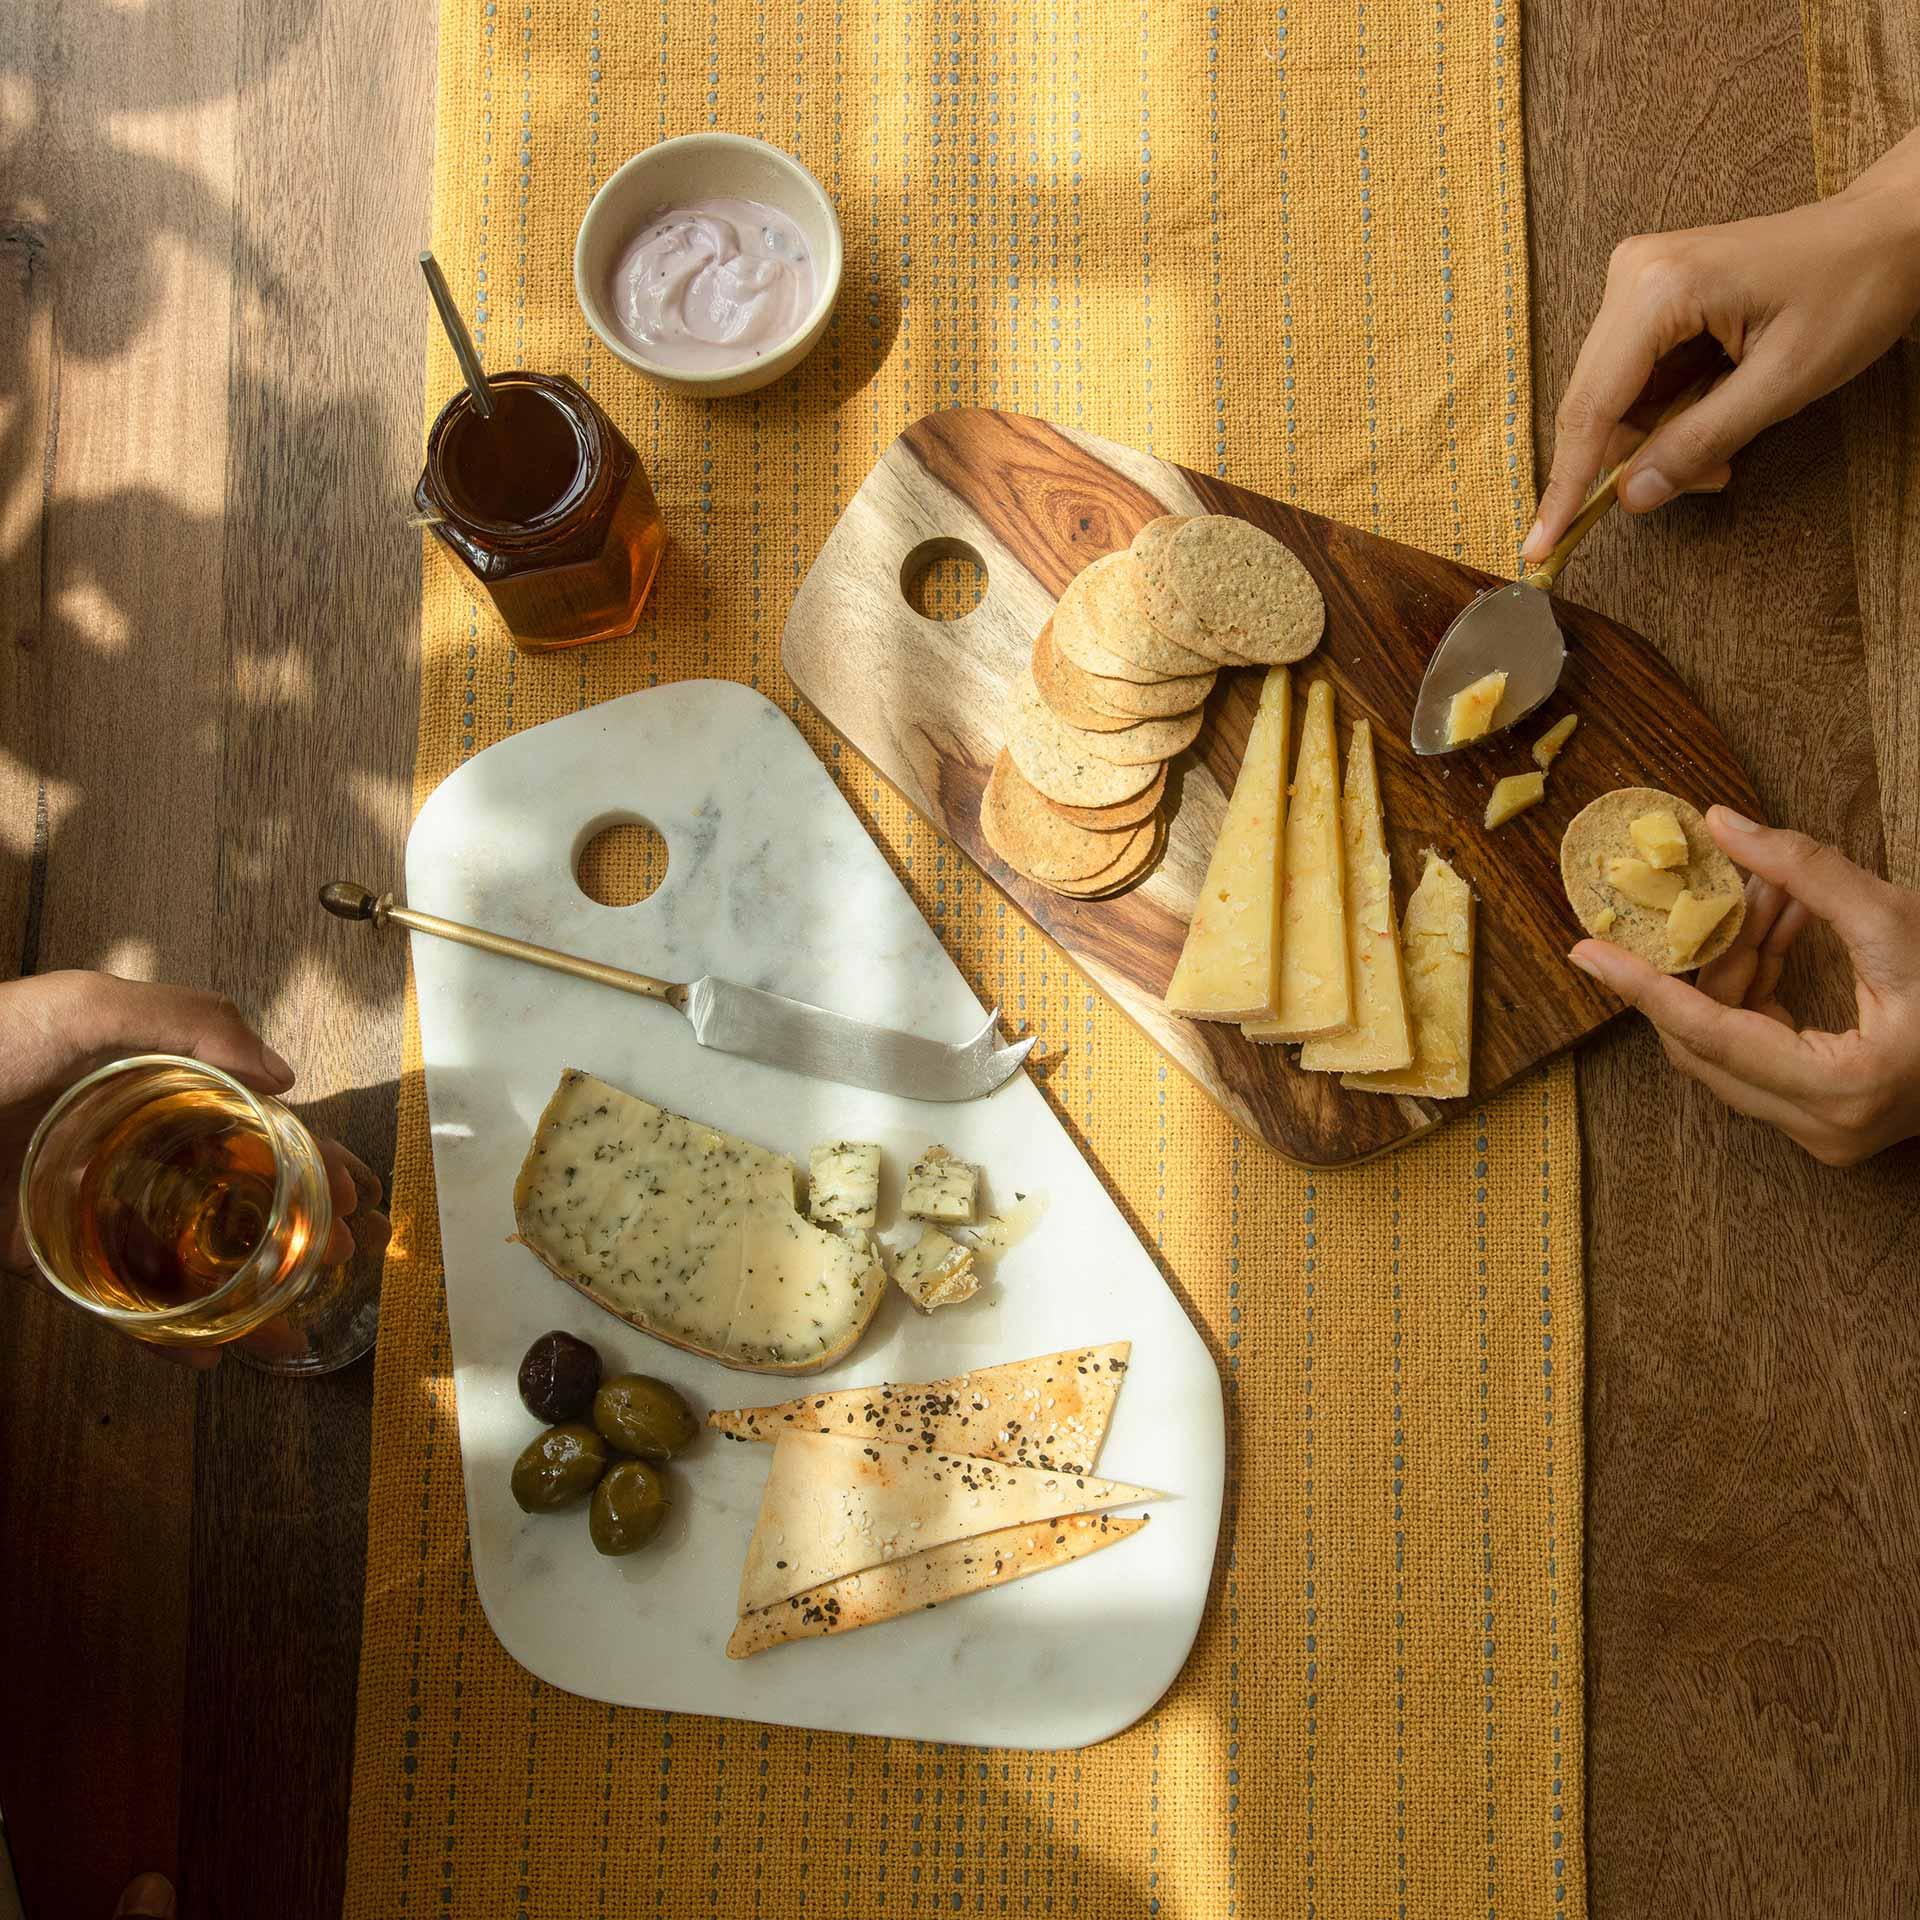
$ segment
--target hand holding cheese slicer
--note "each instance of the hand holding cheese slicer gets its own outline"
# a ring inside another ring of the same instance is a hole
[[[1517,580],[1485,588],[1455,618],[1428,662],[1415,707],[1409,742],[1418,755],[1439,755],[1474,742],[1450,739],[1450,708],[1454,696],[1490,673],[1504,672],[1507,680],[1488,732],[1499,732],[1523,720],[1549,698],[1557,686],[1565,662],[1565,643],[1548,592],[1584,537],[1617,503],[1618,487],[1634,456],[1630,456],[1608,471],[1550,553]],[[1717,367],[1692,379],[1667,402],[1654,424],[1659,426],[1704,396],[1723,371]]]
[[[687,984],[669,982],[396,905],[391,897],[352,883],[333,882],[320,889],[320,904],[337,917],[409,929],[661,1002],[687,1017],[699,1045],[814,1077],[926,1101],[953,1102],[989,1094],[1017,1072],[1036,1039],[1009,1041],[999,1032],[997,1008],[973,1037],[955,1045],[864,1023],[842,1014],[708,975]]]

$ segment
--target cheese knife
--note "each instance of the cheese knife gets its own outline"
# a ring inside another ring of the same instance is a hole
[[[1498,733],[1522,721],[1548,699],[1557,687],[1565,661],[1565,642],[1548,594],[1581,540],[1617,502],[1619,484],[1633,455],[1605,473],[1598,487],[1549,554],[1515,581],[1499,583],[1482,591],[1455,617],[1428,663],[1416,701],[1409,741],[1415,752],[1426,757],[1472,745],[1486,734],[1455,743],[1449,740],[1450,707],[1454,696],[1490,673],[1503,670],[1508,678],[1487,733]],[[1660,425],[1705,395],[1724,369],[1719,367],[1690,379],[1664,406],[1653,425]]]
[[[973,1037],[955,1045],[864,1023],[834,1011],[710,976],[687,983],[669,982],[396,905],[391,897],[352,883],[333,881],[320,889],[320,903],[331,915],[380,927],[395,925],[661,1002],[685,1016],[699,1045],[805,1075],[924,1101],[951,1102],[980,1097],[995,1090],[1018,1070],[1038,1036],[1009,1042],[999,1031],[997,1008]]]

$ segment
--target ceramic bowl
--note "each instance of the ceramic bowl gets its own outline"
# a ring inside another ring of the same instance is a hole
[[[615,356],[648,377],[691,396],[712,397],[750,392],[782,377],[805,357],[824,332],[840,288],[843,269],[843,239],[833,204],[814,176],[791,156],[760,140],[722,132],[703,132],[665,140],[637,154],[615,171],[595,194],[579,227],[574,256],[575,295],[588,324]],[[613,270],[623,251],[657,213],[707,196],[740,197],[773,206],[794,222],[811,251],[816,273],[816,296],[808,314],[785,340],[738,364],[698,370],[669,366],[648,358],[614,323]]]

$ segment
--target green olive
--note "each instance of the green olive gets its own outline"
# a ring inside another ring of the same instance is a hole
[[[696,1417],[676,1390],[664,1381],[648,1376],[628,1373],[603,1382],[593,1399],[592,1424],[611,1446],[625,1454],[662,1463],[682,1451],[700,1431]]]
[[[613,1464],[593,1491],[589,1525],[593,1544],[602,1555],[619,1556],[634,1552],[651,1540],[665,1521],[670,1505],[665,1477],[656,1466],[642,1459],[626,1459]]]
[[[607,1447],[600,1434],[584,1423],[574,1422],[555,1426],[542,1433],[523,1450],[512,1469],[511,1486],[516,1503],[526,1512],[552,1512],[576,1505],[593,1491],[607,1465]]]

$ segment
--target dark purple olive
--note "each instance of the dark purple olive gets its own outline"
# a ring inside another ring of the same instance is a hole
[[[537,1418],[551,1425],[578,1419],[590,1406],[601,1381],[601,1362],[595,1347],[563,1331],[553,1330],[537,1338],[528,1349],[518,1371],[518,1390],[524,1405]]]

